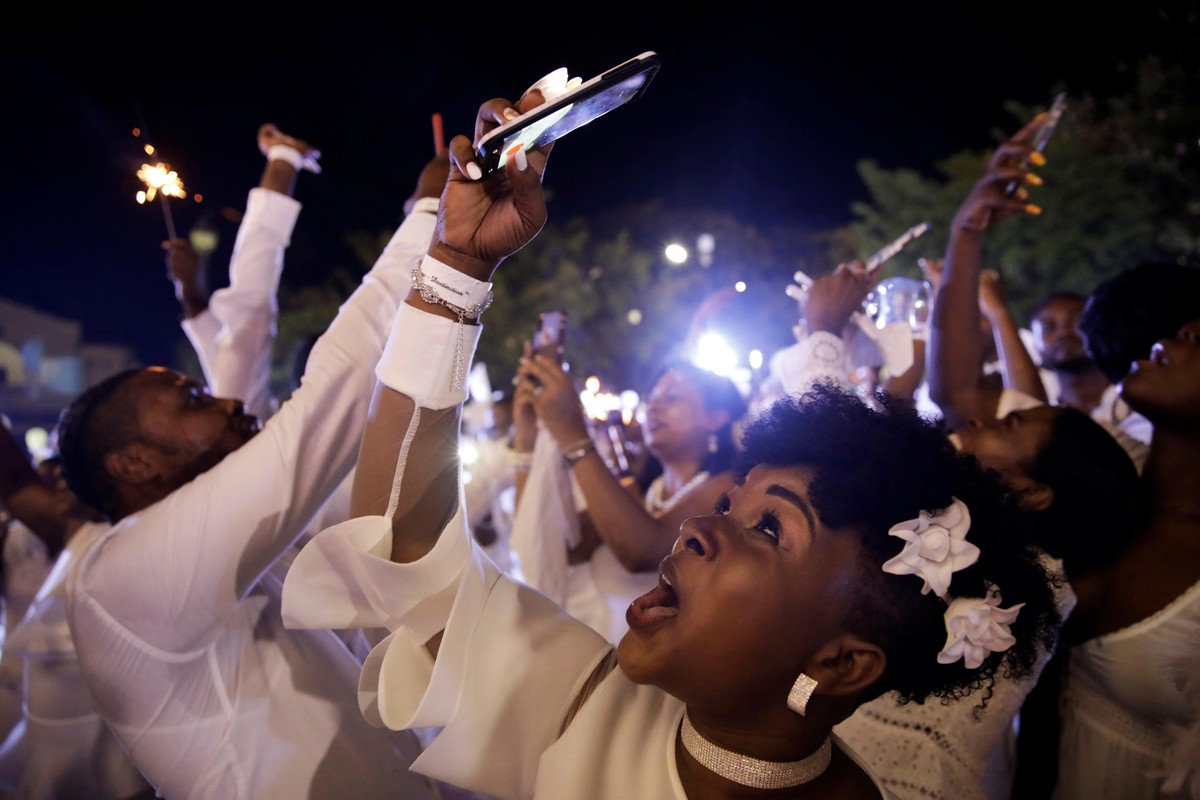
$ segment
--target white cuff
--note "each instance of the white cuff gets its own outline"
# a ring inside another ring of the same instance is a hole
[[[480,314],[491,302],[492,283],[477,280],[427,254],[418,265],[421,279],[420,284],[415,270],[413,284],[427,302],[438,302],[425,295],[429,292],[435,295],[450,306],[464,310],[477,308]],[[472,312],[469,316],[477,315]]]
[[[847,384],[847,370],[845,344],[840,337],[825,331],[814,331],[801,341],[782,350],[772,360],[772,369],[787,393],[802,393],[808,391],[815,382],[832,379],[842,385]]]
[[[436,214],[440,206],[440,198],[434,197],[421,197],[415,201],[409,213],[414,213],[423,212]]]
[[[320,156],[320,151],[310,150],[308,154],[301,153],[297,148],[284,144],[275,144],[268,148],[266,156],[268,160],[280,160],[290,164],[295,169],[305,169],[318,175],[321,170],[317,160]]]
[[[468,395],[465,375],[469,370],[482,329],[481,325],[464,325],[453,320],[423,311],[403,302],[398,310],[391,332],[375,371],[379,381],[396,391],[411,397],[419,407],[440,410],[463,403]]]
[[[839,372],[844,369],[845,345],[841,338],[827,331],[815,331],[803,342],[801,351],[816,365],[823,371],[832,372]]]

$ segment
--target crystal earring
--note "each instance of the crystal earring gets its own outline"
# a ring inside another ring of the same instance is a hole
[[[789,693],[787,703],[789,709],[801,716],[805,715],[807,703],[818,684],[816,680],[804,673],[800,673]]]
[[[712,454],[718,453],[719,445],[718,439],[715,433],[711,433],[708,435],[707,446],[708,452]]]

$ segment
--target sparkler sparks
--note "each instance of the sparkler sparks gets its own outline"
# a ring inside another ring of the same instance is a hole
[[[164,163],[160,162],[153,165],[143,163],[136,176],[145,183],[147,188],[138,192],[136,197],[139,204],[153,201],[157,195],[161,201],[170,240],[177,238],[173,219],[168,202],[169,197],[185,198],[187,194],[177,173]]]

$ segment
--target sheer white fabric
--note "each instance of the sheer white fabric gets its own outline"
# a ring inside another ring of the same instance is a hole
[[[1200,799],[1200,581],[1162,610],[1134,625],[1072,647],[1062,708],[1063,728],[1060,746],[1060,775],[1055,800],[1109,797],[1136,800],[1165,797]]]

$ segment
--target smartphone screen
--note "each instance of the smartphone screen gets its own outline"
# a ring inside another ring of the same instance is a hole
[[[1038,151],[1043,151],[1051,135],[1054,131],[1066,108],[1066,94],[1060,92],[1054,99],[1045,119],[1032,138],[1031,145]]]
[[[540,313],[532,344],[535,353],[552,356],[561,359],[564,354],[567,316],[565,312],[559,311],[550,311]]]
[[[1067,97],[1065,92],[1060,92],[1055,97],[1047,113],[1046,117],[1036,130],[1030,140],[1031,145],[1035,151],[1042,152],[1066,110]],[[1006,187],[1006,195],[1013,196],[1020,184],[1016,181],[1012,181]]]
[[[659,62],[653,53],[645,53],[534,109],[491,132],[477,146],[476,157],[485,175],[505,167],[509,158],[521,148],[528,150],[548,144],[640,96],[658,70]]]

